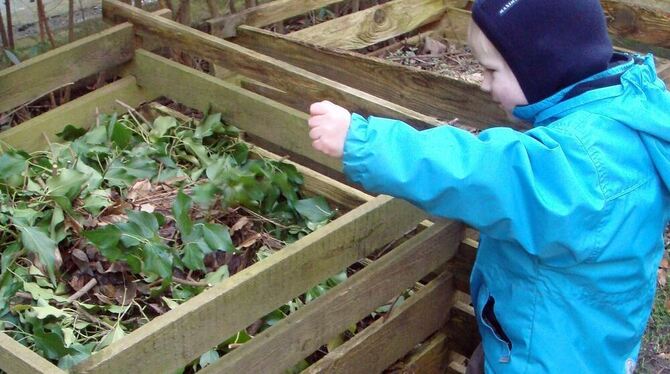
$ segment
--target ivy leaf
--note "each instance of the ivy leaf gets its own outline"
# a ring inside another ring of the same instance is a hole
[[[309,221],[316,223],[325,221],[333,216],[334,212],[330,208],[324,197],[320,196],[301,200],[300,200],[295,203],[295,208],[301,216],[305,217]]]
[[[199,360],[199,364],[201,368],[203,368],[217,361],[220,357],[217,351],[215,350],[210,350],[201,355]]]
[[[213,272],[208,273],[204,278],[207,283],[211,284],[215,284],[220,282],[228,278],[229,276],[229,271],[227,265],[224,265],[220,267],[220,268]]]
[[[39,351],[43,351],[47,358],[55,360],[59,359],[59,358],[68,354],[67,348],[65,347],[63,335],[61,329],[58,325],[51,324],[45,325],[41,323],[41,321],[33,318],[34,323],[33,324],[33,338],[35,342],[35,348]]]
[[[181,190],[180,189],[172,206],[172,209],[177,227],[183,236],[188,236],[191,232],[193,225],[190,216],[190,211],[192,204],[192,199]]]
[[[4,183],[16,188],[21,185],[23,180],[22,174],[26,168],[27,162],[27,158],[15,151],[8,151],[0,155],[0,184]]]
[[[222,225],[218,224],[214,224],[208,223],[209,224],[204,224],[202,230],[205,241],[209,247],[212,251],[219,250],[229,252],[235,250],[228,228]]]
[[[36,318],[43,320],[51,316],[57,318],[66,317],[69,315],[62,310],[49,305],[47,301],[43,299],[37,299],[37,306],[33,306],[32,309],[36,314]]]
[[[56,134],[57,136],[66,141],[72,141],[86,134],[87,130],[85,129],[76,127],[71,125],[67,125],[62,131]]]
[[[104,176],[107,181],[114,186],[127,187],[131,186],[136,180],[143,179],[151,179],[158,173],[158,164],[153,160],[145,156],[143,157],[132,157],[131,161],[118,159],[112,162]]]
[[[19,229],[21,242],[27,250],[37,255],[42,263],[46,266],[52,284],[56,284],[55,269],[55,253],[58,249],[56,243],[47,234],[36,227],[23,225],[15,222],[14,225]]]
[[[107,130],[105,126],[100,126],[92,129],[87,132],[81,139],[85,143],[91,145],[101,145],[107,143]]]
[[[207,166],[211,164],[212,162],[209,156],[207,149],[204,145],[200,143],[196,143],[193,138],[187,137],[182,140],[182,141],[188,150],[191,152],[200,160],[201,164]]]
[[[211,136],[218,127],[221,127],[221,113],[218,113],[209,115],[202,121],[200,121],[195,130],[194,138],[198,139],[202,139],[206,137]]]
[[[78,195],[88,178],[85,174],[75,170],[69,169],[62,169],[59,175],[49,178],[46,183],[51,196],[65,196],[71,201]]]
[[[151,140],[155,142],[157,141],[165,135],[169,129],[179,126],[175,118],[167,116],[160,116],[154,120],[152,128],[149,135]]]
[[[193,242],[185,245],[184,248],[184,255],[182,260],[186,266],[191,270],[205,270],[204,259],[205,255],[203,251],[198,243]]]
[[[156,274],[165,280],[171,279],[173,262],[172,256],[170,252],[170,248],[162,244],[148,243],[143,247],[144,259],[144,264],[143,271],[147,273]]]
[[[114,225],[108,225],[98,229],[84,232],[83,236],[87,238],[100,252],[104,256],[113,261],[117,261],[124,258],[124,254],[118,246],[119,241],[121,238],[122,233],[120,229]]]
[[[129,145],[133,135],[133,131],[129,128],[121,121],[116,121],[111,124],[111,132],[110,137],[112,142],[122,149],[126,148]]]
[[[111,190],[105,190],[99,189],[93,191],[85,198],[83,202],[84,204],[83,208],[92,214],[97,216],[101,211],[111,205],[113,204],[110,198]]]
[[[107,333],[103,339],[101,340],[95,350],[100,350],[123,338],[127,334],[123,330],[120,324],[116,324],[114,329]]]

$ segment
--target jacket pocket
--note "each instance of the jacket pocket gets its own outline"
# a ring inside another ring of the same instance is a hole
[[[482,287],[478,296],[478,316],[480,324],[483,328],[481,334],[485,344],[485,354],[496,354],[490,359],[498,359],[499,362],[506,363],[510,361],[512,347],[512,343],[508,336],[505,332],[503,327],[498,320],[495,313],[495,299],[488,291],[487,287]]]

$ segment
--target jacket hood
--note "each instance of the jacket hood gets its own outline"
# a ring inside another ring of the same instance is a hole
[[[578,110],[592,111],[620,122],[639,132],[658,173],[668,191],[670,191],[670,93],[663,82],[657,75],[652,54],[645,57],[633,56],[630,61],[597,74],[578,84],[599,79],[620,75],[620,83],[615,85],[584,92],[579,96],[563,100],[575,85],[571,86],[536,104],[518,107],[514,111],[514,115],[537,126],[542,126]]]

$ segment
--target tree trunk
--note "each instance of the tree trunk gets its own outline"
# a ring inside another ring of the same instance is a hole
[[[216,0],[207,0],[207,4],[209,9],[210,15],[211,18],[215,18],[220,16],[220,14],[218,6]]]
[[[10,49],[14,49],[13,27],[11,13],[10,0],[5,0],[6,18],[7,18],[6,23],[7,21],[7,34],[9,46]]]
[[[40,30],[40,34],[43,39],[43,32],[47,36],[52,48],[56,48],[56,44],[48,24],[48,20],[44,6],[43,0],[36,0],[37,4],[39,22],[44,26]]]
[[[70,42],[74,41],[74,0],[68,0],[68,42]]]
[[[9,48],[9,44],[5,27],[4,21],[1,12],[0,13],[0,37],[2,41],[2,44],[3,48]]]
[[[253,7],[257,6],[257,1],[255,0],[245,0],[245,4],[247,9]]]

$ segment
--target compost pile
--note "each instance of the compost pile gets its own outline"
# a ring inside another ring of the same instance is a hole
[[[440,39],[435,39],[430,37],[426,37],[417,45],[413,45],[408,43],[395,50],[388,52],[384,55],[385,59],[399,63],[403,65],[415,67],[430,71],[473,84],[480,84],[482,79],[482,67],[472,54],[468,47]]]
[[[0,319],[3,332],[66,369],[74,365],[159,315],[163,314],[209,287],[316,229],[330,220],[335,214],[323,197],[304,198],[299,190],[304,179],[292,164],[256,157],[252,147],[240,139],[240,130],[222,122],[220,114],[208,114],[200,121],[181,121],[169,116],[158,116],[150,122],[133,112],[127,115],[101,115],[90,131],[67,126],[59,135],[63,143],[51,143],[48,150],[30,154],[6,147],[0,157]],[[204,355],[190,366],[195,370],[215,360],[230,347],[250,339],[250,335],[265,328],[346,278],[345,272],[317,286],[301,298],[290,302]]]

